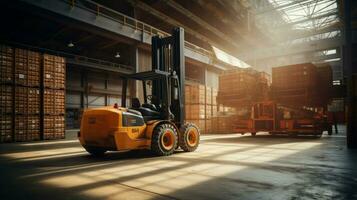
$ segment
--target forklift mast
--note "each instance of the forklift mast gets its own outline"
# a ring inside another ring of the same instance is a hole
[[[185,70],[184,47],[184,29],[179,27],[174,29],[171,36],[163,38],[156,36],[152,37],[152,71],[157,70],[166,72],[170,73],[170,78],[166,79],[159,79],[153,80],[152,89],[152,95],[159,99],[163,103],[162,107],[166,110],[167,117],[164,118],[170,118],[170,115],[173,114],[175,123],[181,126],[184,122],[185,112],[184,108],[185,100],[184,94],[185,82]]]

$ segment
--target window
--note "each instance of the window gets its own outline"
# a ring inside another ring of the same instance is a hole
[[[123,126],[128,126],[126,127],[135,126],[140,126],[144,125],[144,121],[142,116],[131,114],[132,113],[123,112],[122,121]]]

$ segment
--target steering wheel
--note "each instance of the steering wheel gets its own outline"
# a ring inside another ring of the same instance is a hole
[[[152,103],[152,100],[153,96],[151,95],[147,95],[147,100],[151,102],[149,103]]]

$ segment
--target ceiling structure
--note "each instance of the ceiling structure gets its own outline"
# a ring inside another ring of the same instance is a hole
[[[328,62],[334,67],[334,75],[336,79],[342,79],[341,54],[341,47],[343,42],[342,31],[343,26],[341,6],[341,0],[204,0],[125,0],[121,1],[99,0],[92,1],[88,0],[76,0],[75,3],[86,8],[90,8],[110,17],[106,11],[111,10],[134,18],[165,32],[171,32],[172,28],[178,26],[185,28],[185,40],[216,55],[217,59],[221,59],[239,67],[251,66],[258,69],[270,72],[271,67],[306,62]],[[73,38],[80,41],[84,46],[92,43],[98,46],[98,36],[71,34],[76,27],[63,27],[59,24],[53,37],[66,39]],[[126,44],[126,40],[112,40],[108,38],[102,41],[101,48],[111,53],[110,61],[115,61],[112,55],[116,53],[116,48],[122,44]],[[102,6],[93,7],[97,3]],[[48,41],[54,41],[51,37]],[[83,52],[89,55],[91,52]],[[133,39],[128,42],[135,42]]]
[[[342,79],[341,55],[341,47],[343,43],[342,34],[343,23],[341,19],[340,2],[336,0],[245,0],[241,0],[250,10],[254,16],[255,24],[268,35],[275,45],[265,49],[264,48],[247,52],[237,56],[264,69],[280,65],[292,64],[304,62],[329,62],[334,68],[334,76],[338,79]],[[266,55],[269,51],[269,56]]]
[[[169,31],[173,26],[182,26],[186,32],[186,40],[213,52],[217,48],[233,56],[255,68],[269,72],[275,66],[309,62],[328,62],[333,66],[335,79],[342,79],[341,55],[342,35],[342,27],[340,4],[339,0],[212,0],[208,1],[202,0],[129,0],[121,1],[120,5],[113,1],[95,0],[108,7],[124,12],[136,18],[165,31]]]

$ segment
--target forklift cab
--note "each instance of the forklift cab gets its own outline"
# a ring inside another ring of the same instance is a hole
[[[172,112],[175,108],[174,104],[179,102],[179,97],[182,93],[179,82],[178,77],[175,72],[171,73],[155,69],[151,71],[137,73],[128,76],[124,81],[122,93],[122,106],[126,108],[126,97],[127,83],[129,79],[134,80],[142,81],[144,101],[142,104],[138,98],[132,98],[130,108],[139,112],[140,112],[143,117],[145,122],[152,120],[156,120],[160,119],[165,120],[175,120],[175,116]],[[147,95],[148,88],[146,83],[150,81],[153,83],[158,82],[162,83],[160,90],[162,94],[157,96],[153,95]]]

